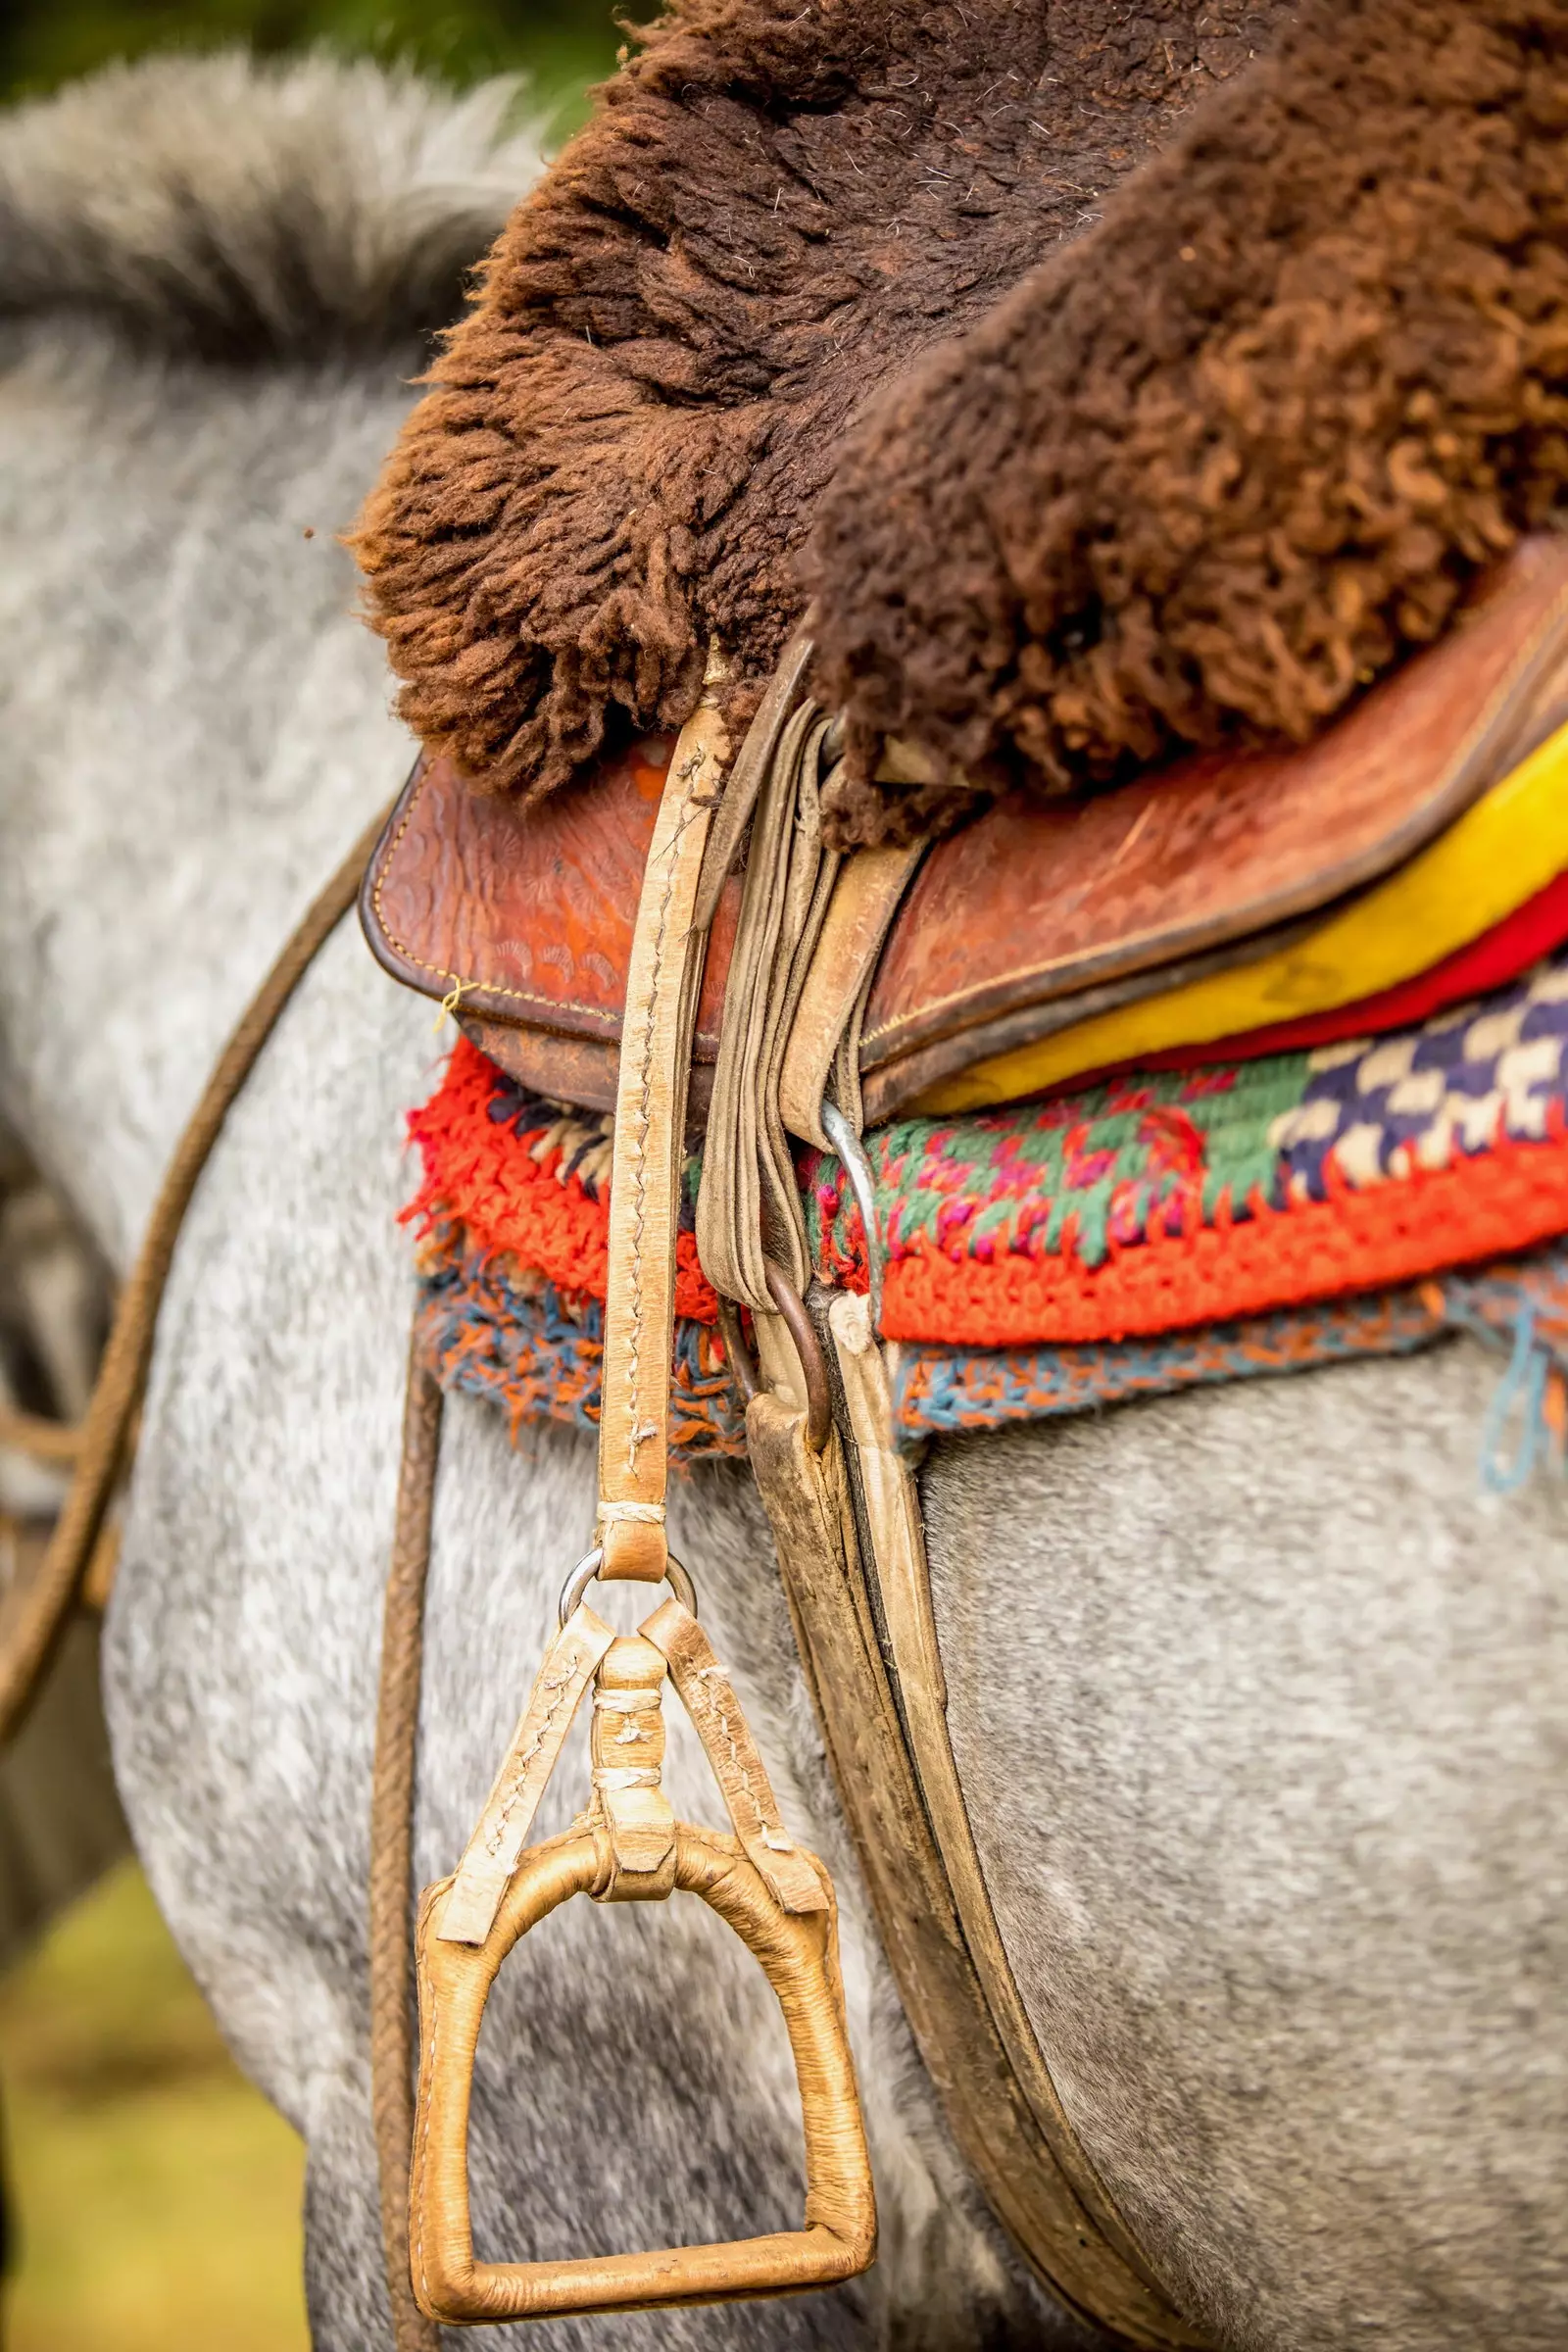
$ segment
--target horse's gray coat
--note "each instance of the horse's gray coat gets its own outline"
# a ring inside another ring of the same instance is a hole
[[[1556,1490],[1481,1502],[1473,1461],[1494,1364],[1468,1345],[1410,1361],[1255,1384],[938,1449],[924,1479],[955,1740],[1021,1984],[1086,2143],[1155,2259],[1235,2346],[1543,2351],[1563,2341],[1568,2258],[1561,1769],[1568,1655]],[[270,359],[220,365],[91,307],[42,302],[34,273],[0,253],[0,663],[9,712],[0,821],[0,1101],[123,1264],[175,1133],[229,1024],[301,906],[407,761],[332,531],[347,521],[408,397],[381,350],[317,367],[281,332]],[[412,1181],[397,1139],[440,1054],[427,1008],[387,985],[347,925],[318,961],[256,1074],[197,1198],[170,1291],[108,1653],[122,1789],[156,1888],[239,2057],[310,2140],[309,2297],[321,2352],[386,2341],[366,2087],[364,1898],[372,1697],[411,1276],[392,1219]],[[745,2230],[790,2218],[798,2164],[786,2054],[759,1980],[695,1905],[640,1913],[571,1907],[508,1971],[487,2032],[473,2140],[481,2251],[543,2252]],[[935,2114],[874,1940],[801,1688],[758,1509],[740,1474],[708,1472],[677,1494],[672,1527],[797,1825],[839,1874],[849,1998],[884,2205],[884,2261],[854,2289],[798,2303],[564,2327],[553,2340],[636,2346],[1065,2343],[980,2215]],[[417,1839],[421,1877],[449,1869],[484,1793],[560,1585],[591,1523],[592,1446],[551,1427],[509,1448],[496,1417],[464,1403],[450,1410],[432,1581]],[[524,182],[532,156],[480,108],[467,117],[469,177],[495,191]],[[402,92],[405,160],[456,135],[435,102]],[[689,1738],[674,1739],[676,1801],[714,1815]],[[346,85],[314,69],[309,103],[351,123]],[[568,1758],[548,1827],[575,1801]]]

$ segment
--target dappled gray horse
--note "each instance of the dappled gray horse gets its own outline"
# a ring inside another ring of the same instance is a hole
[[[0,1121],[0,1587],[8,1584],[39,1551],[65,1493],[67,1472],[60,1445],[85,1411],[107,1314],[103,1271],[6,1126]],[[126,1835],[113,1777],[100,1697],[98,1625],[85,1610],[71,1627],[21,1736],[0,1754],[0,1967],[23,1955],[54,1917],[126,1851]]]
[[[1017,1982],[1078,2134],[1145,2250],[1185,2305],[1231,2345],[1544,2348],[1561,2342],[1567,2259],[1562,1774],[1567,1675],[1560,1492],[1482,1497],[1474,1462],[1496,1365],[1464,1341],[1420,1357],[1244,1385],[932,1448],[921,1477],[954,1742]],[[457,104],[364,69],[261,75],[234,62],[119,72],[12,118],[0,134],[0,661],[8,740],[0,810],[0,1101],[120,1267],[211,1060],[300,907],[399,779],[409,755],[338,544],[399,423],[429,327],[537,165],[495,91]],[[315,2342],[344,2352],[387,2337],[368,2087],[365,1894],[374,1683],[413,1275],[393,1220],[413,1186],[399,1134],[443,1052],[426,1007],[387,985],[347,924],[318,958],[240,1102],[194,1203],[170,1287],[108,1642],[108,1690],[122,1790],[155,1891],[240,2061],[308,2140],[307,2276]],[[562,1915],[508,1969],[483,2041],[472,2132],[477,2240],[489,2256],[653,2244],[778,2227],[796,2210],[800,2154],[788,2055],[762,1981],[697,1905]],[[798,2302],[564,2325],[567,2342],[1032,2346],[1084,2339],[1048,2310],[962,2174],[903,2022],[827,1779],[760,1510],[744,1474],[714,1466],[676,1493],[670,1524],[797,1829],[831,1863],[841,1891],[847,1994],[883,2210],[881,2262],[851,2288]],[[440,1477],[418,1775],[416,1873],[431,1881],[461,1852],[593,1513],[592,1442],[549,1425],[508,1442],[497,1416],[454,1399]],[[683,1813],[711,1810],[702,1762],[672,1727],[672,1792]]]

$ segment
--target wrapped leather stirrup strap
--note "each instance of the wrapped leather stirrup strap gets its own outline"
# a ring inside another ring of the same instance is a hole
[[[715,710],[704,706],[684,731],[671,761],[645,874],[632,952],[620,1056],[603,1363],[599,1504],[595,1545],[564,1592],[561,1627],[541,1665],[482,1815],[456,1872],[423,1894],[416,1936],[419,2046],[412,2164],[409,2159],[407,1982],[389,1958],[381,1966],[376,2060],[396,2079],[376,2085],[389,2274],[399,2352],[428,2352],[436,2321],[457,2325],[732,2299],[832,2284],[864,2269],[875,2253],[875,2203],[844,2012],[833,1890],[823,1867],[789,1836],[730,1679],[698,1623],[690,1581],[668,1552],[664,1525],[677,1213],[686,1080],[704,939],[695,918],[706,837],[728,751]],[[795,2060],[805,2136],[808,2196],[802,2229],[723,2243],[546,2262],[478,2263],[471,2239],[466,2140],[475,2055],[486,1997],[508,1951],[544,1917],[575,1893],[606,1901],[664,1901],[676,1890],[695,1895],[722,1917],[757,1959],[777,1995]],[[663,1683],[672,1678],[710,1762],[733,1826],[726,1836],[678,1821],[662,1787]],[[376,1788],[412,1770],[414,1711],[399,1640],[420,1580],[403,1557],[390,1586]],[[529,1847],[527,1836],[572,1721],[592,1691],[591,1802],[565,1836]],[[676,1591],[632,1636],[615,1638],[585,1597],[594,1577],[670,1582]],[[407,1780],[402,1821],[391,1823],[372,1950],[390,1950],[390,1919],[407,1917]],[[399,1539],[428,1527],[434,1451],[409,1442]],[[408,2179],[408,2236],[397,2230],[391,2209]]]

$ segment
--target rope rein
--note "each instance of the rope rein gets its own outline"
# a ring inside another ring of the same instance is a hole
[[[34,1697],[86,1576],[115,1489],[133,1452],[133,1426],[150,1366],[159,1310],[184,1215],[228,1113],[304,974],[336,925],[354,906],[367,861],[385,823],[385,811],[367,828],[305,912],[231,1035],[179,1140],[159,1193],[140,1250],[120,1295],[89,1407],[77,1430],[58,1432],[59,1459],[76,1464],[65,1504],[35,1570],[9,1588],[0,1603],[0,1743],[14,1733]],[[0,1442],[21,1442],[17,1432],[0,1427]]]

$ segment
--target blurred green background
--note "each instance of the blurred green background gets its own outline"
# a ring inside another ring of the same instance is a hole
[[[12,2352],[306,2352],[300,2221],[304,2154],[290,2130],[236,2072],[134,1865],[126,1862],[65,1915],[32,1955],[0,1982],[0,2089],[11,2253],[0,2340]],[[624,19],[646,20],[656,0],[476,0],[446,6],[388,0],[0,0],[0,104],[44,93],[101,65],[162,49],[248,45],[270,56],[318,45],[410,63],[459,85],[498,72],[524,72],[558,140],[583,120],[587,85],[612,72]]]
[[[560,105],[564,130],[582,119],[584,87],[612,70],[621,33],[616,18],[644,19],[655,12],[651,0],[613,9],[603,0],[469,0],[421,6],[418,0],[204,0],[198,6],[175,0],[0,0],[0,91],[9,97],[42,92],[102,63],[170,47],[244,43],[270,55],[323,43],[351,53],[407,59],[445,78],[464,83],[501,71],[526,71],[543,100]]]
[[[5,2298],[5,2352],[308,2352],[301,2257],[302,2147],[289,2128],[236,2072],[134,1865],[126,1861],[56,1925],[38,1952],[0,1983],[0,2079],[5,2104],[9,2214],[19,2241]]]

